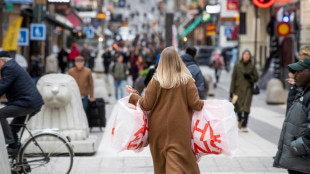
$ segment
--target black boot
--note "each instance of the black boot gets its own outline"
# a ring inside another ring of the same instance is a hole
[[[249,112],[244,112],[244,117],[242,123],[242,131],[244,132],[248,132],[247,125],[248,120],[249,116]]]
[[[238,118],[238,127],[240,130],[242,123],[242,112],[237,114]]]
[[[16,156],[18,154],[19,148],[19,147],[16,142],[15,143],[9,144],[7,147],[7,149],[9,156]]]

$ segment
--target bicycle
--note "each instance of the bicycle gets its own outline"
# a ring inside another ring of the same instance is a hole
[[[33,134],[31,132],[26,125],[30,118],[41,110],[40,109],[27,115],[24,124],[11,124],[22,126],[21,133],[18,139],[18,143],[19,147],[18,153],[13,155],[9,156],[10,160],[10,164],[12,173],[15,174],[26,173],[43,174],[51,173],[56,174],[69,174],[71,170],[73,163],[73,159],[74,153],[70,144],[71,140],[68,136],[64,137],[55,131],[58,129],[41,130]],[[22,143],[21,142],[25,130],[29,133],[29,137]]]

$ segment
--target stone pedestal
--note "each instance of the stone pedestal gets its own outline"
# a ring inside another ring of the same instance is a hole
[[[10,169],[8,157],[6,146],[4,142],[5,142],[5,141],[1,125],[0,123],[0,173],[3,174],[10,174]]]
[[[284,90],[282,82],[278,79],[274,78],[270,80],[267,85],[266,98],[266,103],[269,104],[285,104],[287,99],[286,96],[285,90]]]
[[[209,96],[214,96],[215,92],[214,91],[213,79],[211,75],[204,75],[204,77],[208,82],[209,87],[208,94],[207,93],[206,97]]]
[[[92,153],[96,152],[98,146],[97,137],[93,137],[89,135],[89,130],[87,118],[85,113],[83,109],[81,98],[78,86],[75,80],[71,76],[63,74],[50,74],[42,77],[38,82],[37,87],[43,98],[45,104],[42,107],[40,112],[36,115],[29,121],[28,125],[31,130],[35,132],[39,130],[59,128],[59,132],[64,136],[69,136],[71,139],[74,146],[73,150],[76,153]]]

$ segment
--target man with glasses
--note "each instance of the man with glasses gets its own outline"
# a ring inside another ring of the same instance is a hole
[[[89,101],[93,101],[97,100],[94,98],[94,84],[92,76],[92,73],[90,69],[86,67],[84,67],[85,63],[85,61],[83,57],[82,56],[78,56],[75,60],[75,67],[71,68],[68,73],[70,75],[75,79],[79,87],[80,92],[81,94],[84,111],[86,112],[86,111],[88,104],[88,99]],[[90,95],[90,99],[89,97]]]

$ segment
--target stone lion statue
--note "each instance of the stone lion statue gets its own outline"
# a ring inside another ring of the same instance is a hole
[[[38,82],[37,87],[42,96],[45,103],[38,114],[31,118],[28,124],[31,130],[46,129],[50,129],[57,128],[63,134],[70,137],[73,140],[84,140],[88,138],[89,134],[89,130],[87,118],[83,108],[80,94],[78,86],[75,80],[71,76],[63,74],[50,74],[42,77]]]

